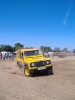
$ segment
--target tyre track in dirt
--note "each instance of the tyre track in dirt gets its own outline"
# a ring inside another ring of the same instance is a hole
[[[46,76],[27,77],[24,76],[23,72],[22,72],[18,69],[16,65],[16,61],[0,61],[0,100],[75,100],[75,61],[75,57],[71,57],[73,58],[64,58],[66,59],[62,58],[63,59],[59,58],[60,59],[56,58],[52,58],[51,57],[54,68],[54,75]]]

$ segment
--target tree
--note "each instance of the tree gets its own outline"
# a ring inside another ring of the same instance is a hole
[[[0,53],[2,51],[1,44],[0,46]]]
[[[28,47],[31,49],[33,49],[33,47]]]
[[[63,52],[68,52],[68,50],[69,49],[65,48],[64,47]]]
[[[48,46],[41,46],[40,49],[42,52],[47,52],[45,53],[50,52],[53,50]]]
[[[33,47],[24,47],[27,49],[33,49]]]
[[[75,49],[74,48],[73,53],[75,53]]]
[[[44,51],[44,46],[41,46],[40,49],[43,53]]]
[[[20,43],[16,43],[14,46],[16,51],[17,50],[20,49],[24,47],[24,45]]]
[[[61,52],[60,51],[60,48],[58,47],[56,47],[54,51],[57,53]]]
[[[14,48],[13,46],[13,52],[17,51],[16,50],[15,46]]]
[[[0,47],[0,51],[2,51],[13,52],[13,47],[9,45],[1,45]]]

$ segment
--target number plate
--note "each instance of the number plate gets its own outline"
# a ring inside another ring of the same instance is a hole
[[[47,68],[45,68],[38,68],[38,70],[43,70]]]

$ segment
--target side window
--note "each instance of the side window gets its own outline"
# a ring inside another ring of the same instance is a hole
[[[23,58],[23,53],[20,53],[19,56],[22,60]]]

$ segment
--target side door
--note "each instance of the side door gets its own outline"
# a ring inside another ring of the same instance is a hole
[[[24,53],[22,51],[20,54],[20,65],[22,66],[24,62]]]

